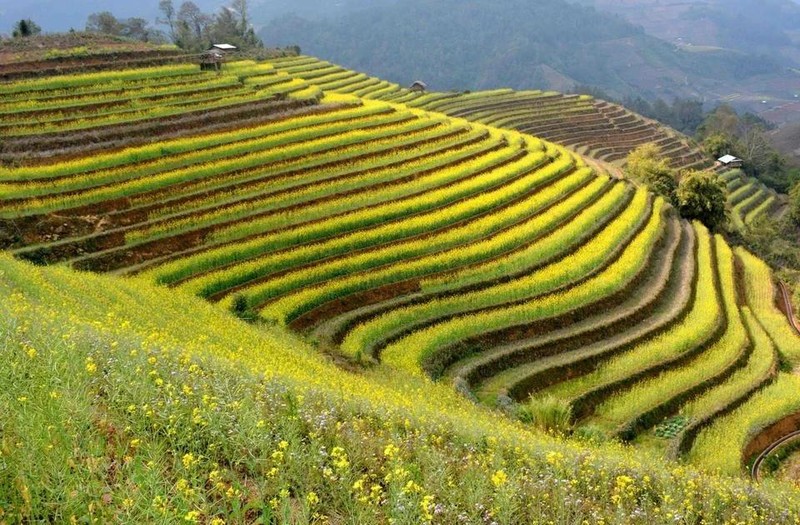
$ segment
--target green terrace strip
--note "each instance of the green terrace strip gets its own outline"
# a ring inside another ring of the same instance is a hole
[[[364,141],[349,143],[343,146],[330,146],[326,140],[321,143],[327,147],[315,147],[312,151],[299,157],[288,157],[281,161],[269,164],[268,169],[257,168],[227,174],[223,177],[205,179],[189,184],[182,185],[178,188],[183,195],[211,196],[198,190],[211,190],[237,186],[243,189],[250,188],[249,183],[260,182],[267,179],[293,181],[291,185],[301,186],[348,176],[356,177],[362,172],[418,160],[449,151],[457,159],[464,150],[484,151],[502,146],[502,137],[482,127],[474,128],[446,123],[404,134],[399,137],[376,131],[373,138],[366,134]],[[158,210],[169,207],[175,193],[170,193],[170,199],[153,193],[132,198],[134,205],[153,204],[153,217],[164,215]]]
[[[236,188],[236,192],[232,194],[238,201],[261,195],[258,204],[260,210],[294,208],[307,203],[344,197],[360,189],[374,190],[378,187],[413,178],[485,155],[503,146],[500,141],[488,140],[485,131],[477,131],[456,135],[456,139],[434,140],[401,152],[392,152],[376,159],[371,157],[360,162],[342,162],[341,156],[337,156],[336,169],[315,171],[312,176],[298,177],[290,169],[282,170],[288,173],[283,177],[276,176],[266,181],[259,180],[257,184]],[[226,200],[235,205],[227,192],[220,195],[214,194],[202,200],[197,204],[221,203]],[[184,213],[194,208],[194,202],[183,199],[181,203],[174,207],[175,211]],[[150,216],[164,216],[170,209],[162,209]],[[232,210],[230,204],[222,211],[229,214]],[[309,169],[303,162],[303,170]],[[275,206],[268,206],[270,200]]]
[[[173,217],[160,213],[154,214],[151,218],[160,217],[161,221],[146,225],[145,227],[126,234],[126,244],[136,244],[151,239],[173,235],[201,225],[208,225],[224,223],[250,216],[256,213],[262,213],[297,205],[335,194],[342,184],[335,181],[323,185],[288,195],[274,195],[272,191],[248,199],[246,195],[237,193],[232,200],[221,205],[212,202],[208,210],[202,209],[185,217],[185,212],[191,210],[176,209],[177,215]],[[414,121],[413,125],[391,128],[392,136],[383,138],[390,140],[396,135],[401,135],[407,140],[414,137],[432,138],[436,136],[435,124]],[[283,162],[288,158],[302,158],[303,154],[292,151],[293,147],[289,146],[276,154],[271,149],[273,160],[260,160],[258,164],[253,163],[245,168],[270,166],[274,163]],[[345,145],[369,136],[369,132],[352,133],[348,132],[330,138],[327,142],[338,146]],[[404,177],[395,170],[384,173],[384,179],[376,182],[388,184]],[[370,176],[366,175],[355,181],[348,181],[356,188],[370,186],[373,181]],[[447,126],[438,131],[443,135],[449,135],[464,128]],[[304,151],[311,149],[305,143],[293,149]]]
[[[246,196],[247,190],[259,186],[270,186],[270,193],[292,194],[292,187],[300,188],[304,181],[336,176],[357,178],[369,172],[384,169],[396,175],[404,163],[418,161],[433,166],[442,166],[480,156],[503,147],[499,139],[486,140],[490,135],[485,129],[469,131],[465,129],[440,127],[440,133],[423,135],[408,135],[400,141],[392,137],[359,143],[342,148],[325,149],[310,154],[271,163],[267,171],[270,176],[264,176],[265,168],[257,167],[182,184],[178,187],[171,186],[162,190],[138,195],[125,200],[131,207],[111,212],[109,217],[124,224],[141,223],[144,214],[164,217],[171,207],[179,214],[188,211],[195,201],[200,208],[232,200],[228,194]],[[136,224],[78,238],[65,239],[50,244],[49,246],[96,242],[104,236],[115,235],[136,229]],[[111,248],[100,250],[95,249],[83,256],[73,257],[71,261],[89,268],[97,259],[134,246],[117,245],[118,239]],[[134,271],[199,251],[197,247],[159,257],[128,267],[126,271]],[[22,254],[37,250],[37,245],[16,250]],[[307,173],[314,177],[301,176]],[[206,249],[213,244],[206,243]],[[285,208],[285,200],[280,207]]]
[[[800,366],[800,338],[786,321],[785,315],[775,307],[776,288],[773,282],[772,273],[768,265],[741,247],[736,247],[735,253],[743,268],[745,281],[746,302],[761,325],[767,332],[783,358],[793,367]]]
[[[271,93],[267,91],[247,91],[241,95],[220,98],[216,96],[209,97],[208,100],[184,105],[177,104],[173,105],[155,106],[134,110],[66,120],[63,124],[35,124],[12,126],[4,130],[0,129],[0,136],[32,136],[38,134],[80,130],[85,130],[102,126],[136,122],[147,119],[162,118],[179,115],[188,111],[209,110],[249,102],[256,102],[270,97]]]
[[[741,474],[743,465],[742,452],[750,440],[761,430],[786,416],[800,411],[800,400],[797,395],[800,385],[800,376],[782,372],[773,383],[756,393],[741,406],[729,414],[716,420],[706,429],[699,434],[688,456],[691,461],[709,471],[732,475]]]
[[[647,373],[690,353],[708,342],[718,332],[721,318],[724,314],[718,300],[715,278],[713,250],[708,232],[702,225],[695,224],[698,247],[697,261],[698,265],[697,283],[691,310],[669,329],[625,352],[600,364],[595,370],[578,378],[569,380],[540,391],[536,396],[546,396],[551,395],[557,398],[574,401],[583,398],[584,403],[593,402],[597,392],[601,393],[612,391],[616,385],[626,382],[629,377]]]
[[[514,400],[523,400],[532,392],[591,369],[599,363],[667,328],[681,314],[691,298],[695,273],[695,242],[693,230],[689,224],[681,224],[675,219],[668,223],[671,242],[664,243],[665,255],[653,254],[654,264],[624,301],[610,308],[601,309],[556,329],[490,348],[482,347],[479,353],[454,363],[446,371],[446,375],[465,382],[480,400],[491,405],[496,405],[500,395],[504,394]]]
[[[794,373],[778,373],[775,381],[754,394],[744,403],[729,414],[715,420],[698,435],[689,453],[689,459],[706,468],[730,474],[741,473],[743,460],[742,452],[750,440],[761,430],[787,416],[800,412],[800,402],[796,393],[800,387],[800,377]],[[742,266],[748,309],[743,310],[757,345],[767,348],[774,346],[789,364],[796,367],[800,361],[800,338],[786,322],[785,316],[774,306],[775,289],[770,269],[766,264],[742,248],[736,248],[735,253]]]
[[[0,95],[20,93],[29,96],[33,93],[45,91],[64,90],[70,90],[75,87],[101,85],[105,82],[127,82],[185,75],[195,75],[199,72],[196,64],[181,64],[128,70],[124,71],[114,71],[90,73],[74,75],[52,76],[40,79],[26,80],[0,84]]]
[[[618,259],[595,276],[568,289],[553,292],[545,296],[530,300],[534,287],[529,288],[525,278],[516,282],[529,295],[519,302],[520,291],[513,290],[506,294],[506,302],[515,301],[512,305],[500,303],[496,308],[462,315],[421,330],[392,343],[384,349],[381,355],[384,363],[418,374],[423,372],[426,361],[433,360],[435,354],[442,345],[452,345],[467,338],[495,331],[528,324],[535,320],[556,316],[598,300],[623,286],[626,282],[635,277],[647,262],[647,256],[663,233],[663,202],[659,200],[654,207],[648,224],[635,239],[628,244]],[[546,268],[535,275],[541,277],[550,273]],[[575,260],[582,262],[579,251]],[[547,289],[555,289],[557,284]]]
[[[419,192],[424,183],[419,179],[413,184],[415,192],[413,196],[398,200],[391,198],[382,199],[384,203],[378,206],[367,207],[344,215],[327,218],[299,227],[279,232],[267,238],[272,250],[289,248],[298,244],[335,235],[337,238],[325,244],[315,244],[277,255],[282,261],[275,267],[269,266],[270,255],[264,260],[257,259],[205,275],[181,285],[193,293],[208,296],[262,276],[266,273],[339,253],[343,253],[415,234],[461,220],[490,209],[495,205],[494,199],[509,199],[531,187],[518,187],[525,183],[513,184],[516,178],[526,182],[535,176],[528,175],[547,160],[544,153],[526,155],[515,161],[513,155],[507,158],[501,150],[499,157],[469,161],[464,167],[455,166],[435,173],[430,178],[433,182],[444,174],[446,183],[442,187],[439,183],[429,191]],[[342,205],[346,198],[320,210],[324,217],[328,217],[330,208]],[[296,212],[277,217],[299,222]],[[504,157],[512,163],[498,168],[492,166]],[[364,196],[358,195],[351,197],[354,203],[364,204]],[[345,237],[346,232],[369,228]],[[337,247],[327,251],[330,244]]]
[[[206,191],[196,199],[189,201],[181,196],[179,204],[160,206],[148,214],[150,220],[209,207],[217,203],[248,199],[259,195],[285,193],[287,198],[282,204],[286,206],[294,202],[301,202],[311,195],[318,197],[336,193],[346,192],[367,185],[381,184],[404,177],[412,167],[422,170],[440,166],[479,154],[500,145],[499,141],[484,140],[489,137],[485,130],[475,129],[461,133],[441,135],[427,132],[404,134],[403,139],[393,143],[390,150],[381,152],[376,143],[360,143],[357,148],[349,147],[338,149],[335,164],[340,167],[320,170],[302,177],[296,175],[297,170],[310,170],[314,165],[331,164],[328,153],[308,155],[278,163],[270,163],[269,178],[258,178],[243,180],[237,175],[234,182],[228,176],[224,180],[224,185],[213,185],[214,193],[210,194]],[[409,143],[409,135],[414,139],[420,137],[425,140]],[[197,186],[211,190],[212,184]],[[363,157],[346,162],[355,155]],[[370,153],[369,158],[363,158],[366,153]],[[407,145],[409,149],[398,149]],[[461,131],[459,126],[452,130]],[[194,194],[197,188],[192,188]]]
[[[728,198],[728,202],[735,207],[739,203],[749,197],[753,195],[758,189],[757,184],[751,181],[737,190],[730,194]]]
[[[119,114],[132,109],[144,109],[149,107],[161,105],[182,104],[215,97],[219,98],[244,93],[251,91],[240,83],[237,77],[221,78],[211,84],[193,85],[188,87],[182,86],[170,89],[166,88],[135,96],[129,95],[115,99],[80,102],[72,104],[61,103],[57,109],[50,108],[22,110],[16,109],[9,112],[0,112],[4,117],[2,127],[23,125],[32,119],[38,124],[54,124],[89,117]]]
[[[475,242],[463,248],[457,248],[449,254],[442,254],[456,259],[459,263],[465,259],[471,264],[482,264],[485,258],[496,263],[509,255],[522,250],[542,237],[562,228],[566,228],[576,224],[590,232],[595,225],[603,226],[604,222],[612,220],[619,210],[627,205],[632,192],[630,188],[622,183],[611,184],[598,177],[592,183],[546,210],[544,214],[538,214],[516,226],[483,241]],[[429,295],[424,290],[391,299],[339,314],[328,322],[321,324],[315,332],[316,337],[321,340],[330,340],[343,335],[346,328],[366,317],[405,305]],[[437,273],[446,272],[451,269],[449,264],[442,263],[441,271],[437,269]],[[594,195],[600,185],[602,194],[599,198],[595,199]],[[411,263],[410,268],[417,268],[416,264]],[[424,265],[428,261],[422,260],[419,264]]]
[[[33,122],[29,122],[23,113],[18,117],[24,119],[15,121],[6,117],[0,127],[0,135],[22,136],[41,133],[72,130],[80,130],[105,125],[135,122],[143,119],[170,116],[186,111],[206,108],[210,109],[260,100],[278,93],[291,94],[296,98],[317,98],[322,95],[319,90],[298,79],[292,79],[287,84],[273,89],[259,90],[257,85],[248,86],[241,81],[256,76],[266,75],[274,77],[274,72],[269,65],[246,62],[226,64],[226,75],[232,75],[238,85],[231,91],[220,89],[199,91],[193,95],[189,94],[150,98],[149,101],[129,97],[124,104],[106,104],[114,108],[104,110],[97,107],[87,107],[86,114],[76,113],[72,115],[53,113],[46,118],[38,118]]]
[[[750,225],[760,217],[768,214],[769,210],[771,210],[777,201],[777,195],[769,195],[744,216],[744,221],[746,225]]]
[[[12,168],[0,167],[0,181],[18,182],[42,179],[50,179],[89,174],[101,170],[125,166],[129,169],[138,164],[158,160],[167,170],[188,165],[203,158],[191,155],[208,155],[205,160],[212,160],[217,147],[255,139],[270,135],[294,131],[304,128],[350,120],[355,124],[361,119],[379,115],[395,113],[390,107],[376,103],[368,103],[363,105],[353,106],[336,106],[329,112],[321,114],[294,117],[253,127],[196,137],[168,140],[155,144],[124,149],[120,151],[97,154],[83,158],[41,166]]]
[[[177,95],[189,94],[205,90],[236,86],[240,88],[241,84],[237,76],[225,75],[219,77],[213,76],[188,84],[181,82],[174,84],[166,84],[153,87],[144,87],[137,90],[113,91],[106,94],[95,94],[80,96],[53,98],[36,100],[0,101],[0,115],[10,115],[16,113],[42,113],[57,109],[61,113],[79,109],[85,106],[95,106],[103,104],[114,104],[118,107],[133,101]]]
[[[694,428],[700,424],[706,425],[723,414],[728,413],[747,400],[751,395],[774,379],[778,369],[778,356],[776,348],[769,336],[748,307],[741,307],[741,313],[746,328],[753,345],[753,351],[749,358],[745,367],[736,373],[721,385],[688,403],[681,409],[681,413],[691,420],[689,428],[696,432]],[[725,447],[725,443],[719,443],[721,449]]]
[[[217,76],[215,75],[196,70],[192,74],[184,73],[179,75],[159,77],[151,79],[133,80],[110,80],[97,84],[82,86],[74,86],[64,89],[41,91],[24,91],[12,94],[3,94],[3,104],[14,104],[27,101],[34,104],[45,103],[52,100],[63,100],[67,103],[71,100],[87,97],[117,95],[127,93],[134,95],[143,90],[156,89],[166,86],[201,84]]]
[[[223,156],[218,160],[210,160],[162,172],[159,166],[144,167],[144,174],[133,172],[134,179],[94,186],[85,190],[9,203],[3,207],[3,213],[29,214],[42,213],[86,205],[148,192],[171,186],[222,175],[226,173],[261,167],[272,162],[278,162],[322,149],[327,150],[378,138],[392,138],[399,133],[426,130],[442,125],[442,121],[412,119],[398,126],[387,124],[382,132],[367,129],[341,133],[315,139],[312,132],[310,137],[299,137],[291,132],[286,136],[278,136],[275,140],[263,139],[267,144],[251,153],[233,154],[229,157]],[[321,126],[317,133],[325,133],[325,126]],[[234,151],[239,150],[236,144],[229,148]],[[279,147],[273,145],[277,142],[284,144]],[[75,181],[82,182],[79,176]],[[104,179],[108,174],[101,174]]]
[[[602,223],[604,215],[600,213],[607,212],[612,208],[588,210],[563,227],[544,238],[504,258],[484,264],[477,265],[442,276],[426,279],[421,282],[421,288],[428,293],[441,292],[500,279],[527,272],[539,265],[548,264],[557,257],[563,256],[564,251],[587,241],[586,233],[592,231],[593,224]],[[615,219],[614,227],[617,228],[615,235],[623,235],[625,230],[622,219]],[[626,217],[630,220],[629,225],[633,222],[632,218],[640,209],[641,202],[637,201]],[[622,192],[623,188],[615,187],[616,192]],[[577,267],[571,271],[582,272]],[[553,262],[553,269],[558,263]],[[640,201],[644,196],[638,195]],[[585,248],[590,251],[595,248]]]
[[[365,359],[374,358],[380,345],[384,342],[423,322],[431,322],[444,315],[456,314],[464,309],[490,306],[504,302],[508,294],[533,294],[546,292],[553,287],[563,286],[584,275],[584,271],[591,271],[591,264],[574,266],[570,269],[563,268],[557,261],[573,250],[582,250],[586,254],[604,241],[609,241],[609,236],[585,240],[585,231],[592,231],[593,223],[599,220],[598,211],[608,211],[601,207],[592,207],[566,225],[531,244],[500,259],[476,266],[476,268],[498,269],[497,273],[484,271],[485,280],[465,281],[455,278],[442,277],[446,286],[430,290],[421,284],[422,291],[442,291],[446,289],[458,290],[467,284],[488,283],[488,289],[462,295],[440,298],[420,304],[396,309],[385,313],[354,328],[343,341],[341,347],[344,354]],[[605,225],[603,231],[611,232],[611,224],[617,229],[613,233],[623,236],[626,229],[621,224],[628,224],[644,214],[647,202],[646,193],[640,192],[636,201],[609,225]],[[530,273],[545,264],[550,264],[545,273]],[[504,283],[501,278],[518,275],[520,279]],[[612,235],[611,244],[620,239]],[[589,248],[579,246],[583,243],[588,243]],[[560,266],[563,272],[555,271]],[[598,253],[606,253],[599,248]],[[547,279],[548,272],[553,274]]]
[[[357,181],[369,177],[385,174],[391,178],[414,177],[424,172],[416,171],[420,168],[432,172],[442,168],[484,156],[502,147],[499,139],[486,140],[488,136],[485,130],[477,130],[473,132],[456,135],[456,142],[447,142],[448,138],[428,141],[421,147],[415,141],[409,145],[411,149],[398,152],[396,148],[403,144],[393,140],[385,141],[385,148],[379,143],[358,144],[350,148],[339,149],[331,169],[331,157],[326,153],[321,157],[306,156],[299,159],[300,164],[286,163],[284,170],[279,162],[273,166],[276,170],[272,189],[279,194],[296,183],[295,169],[310,170],[318,167],[323,169],[314,172],[314,178],[352,178]],[[197,268],[197,260],[206,270],[208,261],[217,259],[215,254],[210,257],[201,254],[200,259],[194,260],[186,267],[180,260],[163,266],[170,273],[177,268]],[[250,242],[243,238],[252,236],[245,232],[241,238],[235,239],[241,256],[258,245],[258,240]],[[262,177],[248,177],[244,179],[226,177],[224,181],[231,181],[236,184],[250,180],[262,181]],[[182,269],[179,274],[168,278],[170,283],[188,276]],[[205,249],[221,244],[207,239]],[[350,209],[357,209],[360,203],[352,201]],[[140,271],[151,263],[141,267],[131,268],[131,271]],[[370,155],[360,161],[351,161],[347,159],[363,157]],[[222,252],[230,251],[231,246],[222,248]],[[256,237],[261,236],[263,232],[254,232]],[[177,255],[187,256],[192,252]],[[462,140],[466,145],[458,146]],[[282,200],[280,208],[285,208],[284,204]],[[315,217],[325,217],[317,213]]]
[[[246,222],[215,230],[209,238],[211,242],[222,243],[274,230],[288,228],[305,222],[320,221],[304,231],[329,232],[324,235],[336,234],[373,225],[444,206],[523,175],[525,164],[535,159],[539,162],[545,162],[545,154],[537,151],[528,156],[528,151],[516,146],[505,146],[474,158],[467,159],[398,184],[379,187],[374,191],[359,195],[349,195],[331,202],[324,202],[301,212],[297,210],[284,210],[267,217],[258,217]],[[497,169],[514,162],[522,171],[512,173]],[[296,236],[298,242],[305,242],[317,238],[319,234],[307,235]],[[480,176],[489,171],[493,175],[487,180]]]
[[[348,133],[373,132],[379,137],[381,129],[385,128],[384,134],[395,130],[408,131],[435,126],[443,121],[417,119],[408,114],[392,113],[367,116],[350,120],[345,113],[338,116],[346,118],[343,122],[332,121],[291,130],[279,131],[264,127],[259,136],[200,150],[194,150],[174,157],[160,158],[156,161],[129,165],[72,176],[2,184],[2,195],[9,199],[41,196],[58,193],[67,193],[124,183],[138,179],[151,179],[155,176],[170,170],[195,168],[200,165],[228,160],[238,162],[249,159],[258,159],[260,154],[274,157],[277,149],[314,140],[336,138]]]
[[[500,229],[508,227],[552,204],[555,200],[574,191],[588,182],[592,175],[591,169],[586,168],[543,190],[539,187],[562,174],[558,167],[551,164],[530,176],[514,182],[501,189],[481,196],[479,209],[485,211],[462,225],[458,220],[451,221],[448,229],[439,232],[434,218],[421,216],[416,219],[422,224],[429,223],[422,238],[394,244],[373,253],[354,254],[343,259],[286,274],[279,279],[248,288],[245,294],[251,304],[256,306],[299,288],[334,279],[326,288],[305,291],[298,296],[288,297],[260,311],[262,316],[285,323],[328,300],[390,282],[398,277],[409,278],[463,264],[490,255],[485,250],[477,250],[471,243]],[[382,266],[375,277],[367,276],[363,271]],[[449,250],[414,262],[408,260],[441,251]],[[399,268],[388,268],[384,265],[398,262]],[[353,276],[348,280],[337,279],[342,276]],[[440,215],[445,216],[448,211],[442,210]],[[509,206],[505,203],[519,201]],[[531,198],[526,195],[536,192]]]
[[[647,427],[649,422],[654,423],[652,414],[658,409],[667,410],[672,407],[677,411],[676,403],[691,393],[701,393],[715,383],[746,363],[752,347],[739,312],[734,281],[733,253],[721,237],[715,237],[716,251],[724,313],[727,318],[727,328],[719,339],[704,352],[681,367],[674,367],[664,371],[657,376],[636,384],[624,392],[619,392],[598,407],[589,423],[594,423],[607,432],[613,432],[629,438],[642,426]]]
[[[157,98],[156,100],[144,99],[129,99],[125,103],[115,104],[111,107],[106,109],[97,109],[90,107],[83,110],[62,112],[57,113],[49,112],[43,115],[16,114],[13,118],[5,117],[3,122],[0,126],[0,135],[26,135],[28,129],[41,130],[45,129],[58,131],[84,128],[94,120],[110,122],[119,117],[120,122],[125,122],[128,115],[140,116],[161,111],[165,108],[182,107],[202,103],[212,103],[223,99],[232,100],[237,97],[245,97],[253,94],[253,90],[239,85],[235,85],[228,89],[194,90],[190,93]]]
[[[395,335],[441,318],[445,320],[397,341],[384,351],[387,360],[394,358],[406,368],[418,374],[417,357],[422,357],[443,341],[452,342],[457,338],[467,337],[471,330],[483,325],[489,330],[502,328],[504,323],[512,323],[519,318],[515,315],[526,315],[526,307],[545,303],[544,299],[537,301],[532,298],[573,283],[593,271],[625,236],[628,228],[621,228],[622,224],[630,225],[649,211],[647,194],[641,191],[626,210],[599,234],[578,249],[572,258],[573,262],[568,269],[563,264],[555,263],[511,281],[492,285],[484,289],[443,298],[389,312],[356,327],[343,341],[342,350],[349,355],[369,358],[375,355],[376,345]],[[546,245],[549,239],[560,237],[561,230],[557,231],[539,242]],[[488,309],[484,312],[467,315],[471,310]],[[520,302],[516,307],[504,307],[505,303]],[[400,350],[407,347],[416,349],[405,353]],[[660,218],[655,218],[652,223],[660,224]],[[397,357],[391,354],[397,348]]]

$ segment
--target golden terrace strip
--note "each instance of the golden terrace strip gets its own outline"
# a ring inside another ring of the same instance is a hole
[[[691,144],[639,117],[590,98],[538,92],[419,93],[309,57],[226,63],[220,76],[183,64],[36,78],[0,84],[1,159],[0,202],[0,308],[0,335],[7,364],[0,371],[0,522],[86,520],[136,522],[335,522],[345,517],[353,523],[676,523],[786,523],[800,520],[800,494],[772,480],[757,488],[742,479],[753,439],[766,428],[800,411],[795,368],[800,362],[800,339],[774,304],[774,279],[764,263],[697,223],[686,223],[665,200],[602,171],[597,159],[613,161],[644,140],[659,141],[676,166],[700,166]],[[770,196],[737,174],[727,173],[730,201],[743,225],[770,210]],[[611,122],[621,135],[598,143]],[[45,269],[19,260],[65,264]]]

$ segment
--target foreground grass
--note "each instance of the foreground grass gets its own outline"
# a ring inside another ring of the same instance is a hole
[[[800,521],[800,494],[777,483],[760,489],[740,479],[709,476],[682,466],[659,464],[633,450],[613,445],[598,447],[559,440],[530,430],[462,400],[447,386],[377,368],[357,374],[340,370],[284,331],[247,326],[197,299],[144,284],[52,268],[37,268],[0,257],[0,523],[38,522],[215,523],[613,523],[787,523]]]

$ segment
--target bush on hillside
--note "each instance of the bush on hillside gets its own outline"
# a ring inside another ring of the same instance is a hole
[[[670,203],[677,204],[676,195],[677,185],[674,170],[670,168],[667,160],[662,155],[660,148],[651,142],[637,148],[628,155],[625,172],[629,177],[646,185],[655,193],[664,196]]]
[[[729,214],[727,207],[727,199],[725,183],[714,173],[702,171],[689,171],[684,174],[677,189],[677,203],[682,216],[687,219],[700,221],[712,230],[717,231],[727,223]]]

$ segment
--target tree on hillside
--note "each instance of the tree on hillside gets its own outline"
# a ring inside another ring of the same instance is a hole
[[[129,38],[145,42],[152,42],[159,43],[164,41],[164,37],[161,32],[150,27],[148,22],[144,19],[135,17],[121,20],[116,18],[113,14],[107,11],[90,14],[85,27],[87,32],[100,33]]]
[[[159,5],[159,10],[164,14],[164,18],[159,18],[155,21],[159,24],[163,24],[169,26],[169,38],[174,42],[176,38],[176,12],[172,0],[160,0]]]
[[[675,178],[675,171],[670,167],[666,158],[664,158],[659,147],[651,142],[637,148],[628,155],[625,171],[629,177],[646,185],[655,193],[663,196],[671,203],[675,204],[677,184]]]
[[[715,159],[728,153],[741,158],[744,162],[743,169],[748,176],[755,177],[768,186],[780,192],[787,192],[794,181],[795,174],[789,168],[786,160],[771,144],[767,131],[774,126],[760,117],[749,113],[740,116],[731,106],[721,105],[708,115],[699,132],[705,151]]]
[[[699,220],[714,232],[725,225],[728,219],[726,188],[724,181],[714,173],[703,171],[691,171],[684,173],[676,191],[678,207],[683,217],[690,220]]]
[[[41,27],[32,20],[30,19],[20,19],[15,25],[12,31],[12,36],[15,38],[22,38],[40,34],[41,32]]]
[[[91,14],[87,19],[85,29],[87,32],[98,33],[120,36],[123,30],[123,25],[111,12],[107,11],[100,12]]]
[[[792,188],[789,193],[790,216],[792,220],[796,225],[800,226],[800,182],[797,182]]]
[[[228,43],[236,46],[241,50],[247,50],[264,47],[248,20],[248,5],[246,0],[235,0],[230,7],[224,7],[215,15],[204,14],[194,2],[184,1],[176,12],[172,0],[161,0],[159,7],[164,16],[157,21],[169,27],[173,42],[181,48],[192,51],[202,51],[206,49],[213,43]]]
[[[174,42],[181,48],[193,51],[200,51],[208,47],[210,40],[208,36],[208,32],[211,21],[211,17],[203,13],[197,5],[190,1],[186,1],[181,4],[177,12],[176,19],[176,38]]]
[[[734,137],[721,132],[716,132],[706,136],[701,145],[708,155],[716,159],[728,154],[739,155],[740,147],[737,140]]]

